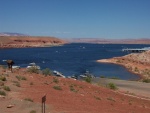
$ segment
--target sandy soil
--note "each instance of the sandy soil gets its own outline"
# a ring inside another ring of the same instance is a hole
[[[120,91],[116,90],[111,90],[103,86],[93,85],[92,84],[81,81],[65,78],[60,78],[52,76],[48,76],[46,77],[43,75],[34,73],[30,73],[26,71],[26,69],[13,70],[13,73],[7,71],[7,69],[0,68],[0,76],[5,76],[7,80],[5,81],[0,81],[2,83],[0,87],[0,91],[4,91],[6,92],[6,96],[0,96],[0,109],[1,107],[0,113],[29,113],[33,110],[34,110],[38,113],[42,113],[42,107],[41,100],[42,102],[42,98],[46,93],[46,113],[101,113],[142,113],[149,113],[150,111],[150,100],[148,99],[142,99],[139,95],[139,98],[135,97],[130,96],[132,95],[127,95],[124,93],[120,93]],[[11,90],[12,91],[7,91],[2,88],[5,86],[9,86]],[[28,101],[30,100],[34,101],[32,102]],[[22,78],[27,78],[25,79],[20,79]],[[6,108],[10,107],[11,104],[11,108]]]

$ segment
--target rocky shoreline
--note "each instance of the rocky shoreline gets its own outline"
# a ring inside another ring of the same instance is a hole
[[[124,56],[120,57],[116,57],[108,59],[103,59],[97,60],[97,62],[106,63],[111,63],[119,65],[121,65],[127,68],[128,70],[129,71],[140,76],[142,81],[142,79],[150,79],[150,51],[145,51],[147,52],[139,53],[134,53]]]

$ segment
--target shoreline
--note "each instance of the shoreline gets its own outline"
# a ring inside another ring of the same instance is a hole
[[[140,77],[139,79],[133,81],[139,81],[143,79],[144,79],[143,75],[136,73],[128,69],[125,65],[117,63],[110,61],[110,59],[100,59],[102,60],[97,60],[97,62],[102,63],[107,63],[112,64],[119,65],[125,68],[127,71]]]
[[[134,74],[140,77],[141,78],[137,81],[140,81],[144,79],[150,79],[150,68],[149,70],[150,64],[150,51],[145,51],[147,52],[139,53],[133,53],[120,57],[115,57],[108,59],[103,59],[97,60],[97,62],[102,63],[110,63],[122,66],[126,68],[129,72]]]

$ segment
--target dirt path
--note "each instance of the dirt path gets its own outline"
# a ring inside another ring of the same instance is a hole
[[[134,81],[118,80],[114,79],[100,78],[94,78],[93,81],[101,85],[104,85],[105,86],[110,83],[114,83],[120,91],[124,91],[131,94],[136,95],[138,95],[150,98],[150,83],[146,83]]]

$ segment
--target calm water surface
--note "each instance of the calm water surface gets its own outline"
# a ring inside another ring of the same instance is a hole
[[[133,44],[135,45],[130,45],[124,44],[126,45],[120,44],[87,44],[81,43],[79,44],[67,44],[63,46],[56,47],[36,48],[28,48],[8,49],[0,49],[0,64],[6,64],[1,60],[8,59],[13,59],[15,63],[15,65],[18,65],[22,67],[26,67],[29,63],[34,62],[38,65],[43,69],[45,68],[49,68],[52,70],[56,70],[62,72],[64,75],[69,76],[75,74],[81,74],[88,70],[93,74],[99,77],[99,76],[114,77],[118,77],[118,78],[126,80],[131,79],[136,79],[140,78],[136,75],[128,72],[125,68],[118,65],[102,63],[97,63],[96,60],[109,58],[126,55],[130,53],[120,51],[124,48],[137,48],[150,47],[150,45],[139,45]]]

